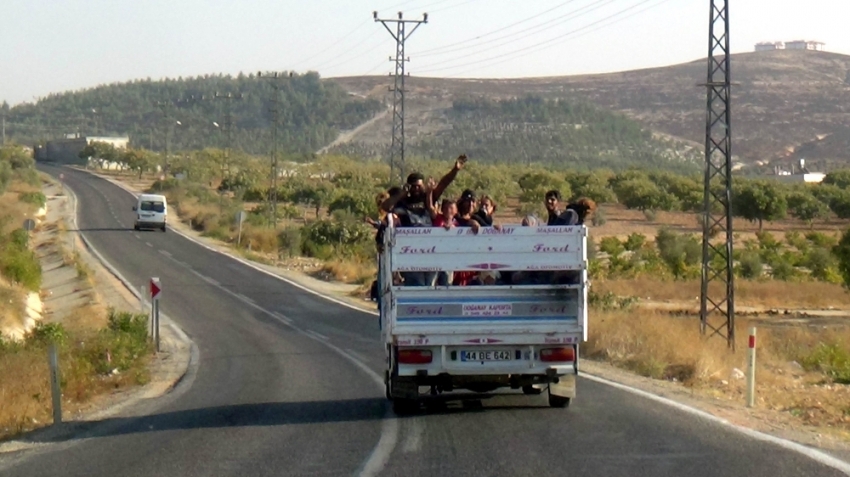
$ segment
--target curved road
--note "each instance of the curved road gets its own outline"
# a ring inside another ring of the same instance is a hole
[[[150,276],[160,276],[163,286],[162,310],[185,330],[199,347],[199,363],[190,384],[152,404],[140,405],[125,415],[86,427],[82,435],[0,457],[0,475],[23,477],[48,476],[168,476],[391,475],[678,476],[830,476],[845,475],[808,458],[613,387],[580,378],[577,398],[569,410],[547,408],[544,397],[508,396],[483,401],[481,408],[454,407],[398,419],[389,412],[377,375],[382,373],[383,355],[375,317],[329,302],[200,246],[176,233],[132,231],[132,196],[111,183],[79,171],[63,169],[65,181],[78,197],[79,228],[105,258],[133,283],[145,283]],[[44,170],[57,176],[61,169],[43,165]]]

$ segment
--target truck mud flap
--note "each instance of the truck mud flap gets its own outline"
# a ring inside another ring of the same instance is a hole
[[[566,398],[576,398],[576,375],[565,375],[559,377],[558,383],[549,383],[549,393],[556,396]]]

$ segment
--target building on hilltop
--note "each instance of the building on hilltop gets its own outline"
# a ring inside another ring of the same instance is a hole
[[[790,50],[802,50],[821,51],[825,51],[825,43],[816,41],[800,40],[785,42],[785,49]]]
[[[757,52],[781,50],[800,50],[821,51],[825,51],[825,43],[816,41],[800,40],[785,42],[780,41],[772,42],[760,42],[755,45],[755,51]]]
[[[762,42],[755,44],[755,52],[770,51],[779,50],[785,48],[784,42],[778,41],[780,42]]]

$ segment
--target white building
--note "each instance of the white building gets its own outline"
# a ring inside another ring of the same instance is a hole
[[[785,42],[785,49],[792,50],[802,50],[821,51],[825,51],[825,43],[816,41],[800,40]]]
[[[780,41],[781,42],[760,42],[755,45],[755,52],[767,51],[771,51],[778,50],[786,48],[785,47],[784,43]]]

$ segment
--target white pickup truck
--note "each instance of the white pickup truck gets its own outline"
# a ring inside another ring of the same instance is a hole
[[[424,401],[438,396],[445,400],[483,397],[500,388],[521,389],[526,395],[547,392],[550,407],[567,407],[575,396],[579,357],[579,343],[587,340],[587,279],[586,228],[582,226],[505,226],[500,230],[482,227],[476,235],[468,228],[445,229],[438,227],[388,228],[384,235],[384,249],[380,258],[379,300],[382,337],[386,346],[387,366],[385,374],[386,394],[397,414],[413,411]],[[504,276],[513,275],[513,279],[504,284],[459,286],[395,286],[391,279],[394,273],[453,272],[458,271],[499,271]]]

